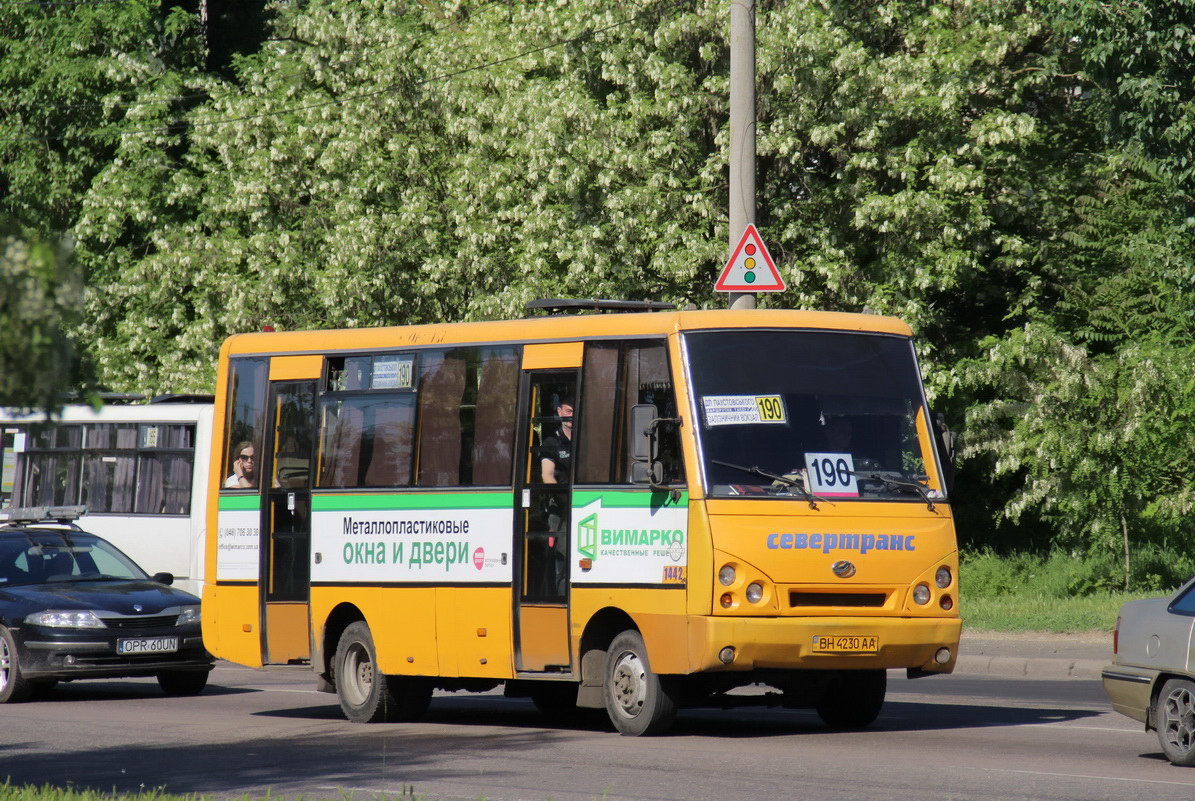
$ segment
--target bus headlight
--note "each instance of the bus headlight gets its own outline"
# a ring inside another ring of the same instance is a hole
[[[761,583],[757,582],[753,582],[747,586],[745,593],[746,599],[752,604],[757,603],[763,598],[763,587]]]
[[[923,583],[917,585],[913,591],[913,600],[920,605],[924,605],[928,603],[931,597],[929,586]]]
[[[950,586],[952,579],[952,574],[950,568],[947,566],[942,566],[937,569],[935,577],[935,582],[940,589],[944,589]]]
[[[726,564],[720,569],[718,575],[720,583],[724,586],[730,586],[735,582],[736,576],[736,571],[732,565]]]
[[[720,603],[723,608],[729,608],[733,607],[734,601],[733,596],[729,593],[724,593],[720,599]]]

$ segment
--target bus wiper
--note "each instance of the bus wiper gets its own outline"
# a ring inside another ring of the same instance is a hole
[[[854,476],[879,481],[887,486],[897,488],[910,488],[916,491],[927,504],[929,511],[934,511],[935,507],[928,488],[918,482],[902,480],[875,473],[870,473],[850,472]]]
[[[760,477],[770,479],[796,489],[807,501],[811,509],[817,510],[816,501],[823,501],[827,500],[809,492],[804,486],[803,482],[790,478],[765,471],[756,466],[749,467],[713,459],[709,459],[712,463],[732,468]]]

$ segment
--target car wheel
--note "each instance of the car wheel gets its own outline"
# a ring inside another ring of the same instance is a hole
[[[621,735],[635,736],[662,733],[672,726],[676,712],[675,694],[670,680],[651,671],[644,642],[638,631],[628,630],[615,637],[608,650],[607,665],[604,684],[605,704],[610,719]]]
[[[828,727],[843,730],[866,728],[876,719],[883,705],[886,693],[886,670],[868,670],[864,671],[843,671],[828,682],[816,707],[819,716]]]
[[[165,671],[157,674],[158,683],[165,694],[171,696],[187,696],[199,694],[206,686],[209,675],[208,671]]]
[[[32,693],[34,686],[31,681],[22,675],[19,662],[19,657],[15,639],[8,628],[0,626],[0,703],[11,703],[20,702],[28,699]]]
[[[1165,755],[1170,762],[1179,766],[1195,766],[1195,684],[1185,679],[1170,679],[1164,685],[1156,700],[1155,717],[1158,739]]]
[[[368,625],[361,620],[349,625],[341,635],[335,655],[334,672],[336,690],[342,711],[350,721],[360,723],[384,722],[396,703],[389,680],[377,670],[376,651]]]

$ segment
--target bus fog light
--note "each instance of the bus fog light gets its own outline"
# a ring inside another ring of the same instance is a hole
[[[953,599],[948,595],[944,595],[940,600],[940,606],[943,610],[948,611],[952,609],[954,605]]]
[[[913,591],[913,600],[920,605],[924,605],[929,602],[931,595],[928,585],[923,583],[917,585]]]
[[[730,608],[734,605],[733,596],[729,593],[724,593],[720,599],[720,603],[723,608]]]
[[[733,566],[727,564],[721,568],[718,575],[720,583],[724,586],[730,586],[735,582],[736,576],[736,572]]]
[[[944,647],[937,650],[935,657],[935,661],[939,664],[945,664],[949,662],[951,658],[951,653],[950,648]]]
[[[950,568],[947,566],[940,566],[936,572],[935,581],[938,587],[942,589],[949,587],[952,581],[952,574]]]
[[[758,582],[753,582],[746,588],[745,595],[747,599],[750,603],[757,603],[762,599],[763,593],[763,586]]]
[[[734,660],[736,656],[736,649],[730,645],[722,649],[719,653],[719,658],[722,663],[727,664],[731,664]]]

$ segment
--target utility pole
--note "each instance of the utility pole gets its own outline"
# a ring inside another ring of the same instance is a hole
[[[747,225],[755,223],[756,131],[755,83],[755,0],[731,0],[730,51],[730,152],[729,175],[729,234],[728,255],[738,243]],[[732,293],[729,294],[729,307],[733,309],[752,309],[756,307],[756,295],[752,293]]]

